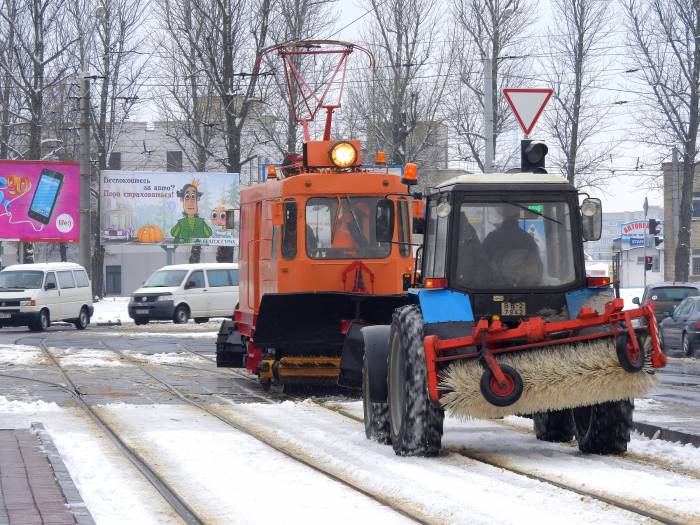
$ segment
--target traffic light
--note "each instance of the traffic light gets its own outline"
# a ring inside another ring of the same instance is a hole
[[[521,172],[542,173],[547,173],[545,166],[545,158],[548,152],[548,148],[544,143],[531,141],[533,140],[525,139],[521,141]]]
[[[649,219],[648,224],[648,230],[650,235],[657,235],[662,232],[661,231],[661,226],[659,222],[655,219]]]
[[[646,256],[645,259],[645,271],[648,271],[653,269],[653,256]]]

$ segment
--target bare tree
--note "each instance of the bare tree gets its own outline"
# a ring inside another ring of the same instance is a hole
[[[220,103],[223,124],[222,128],[225,156],[221,161],[227,172],[240,173],[243,166],[257,156],[251,152],[244,153],[244,129],[249,123],[249,119],[255,112],[253,105],[261,100],[257,91],[259,78],[258,72],[252,70],[258,55],[267,43],[272,0],[239,1],[235,0],[215,0],[211,2],[197,2],[193,4],[204,25],[201,39],[197,43],[197,53],[211,84],[212,89]],[[234,251],[232,247],[218,247],[217,260],[221,262],[232,260]]]
[[[392,0],[388,2],[369,0],[368,6],[372,11],[372,18],[365,30],[361,32],[364,41],[376,59],[376,68],[370,69],[363,65],[353,66],[360,71],[351,78],[351,104],[355,106],[353,113],[361,118],[360,127],[366,130],[368,150],[384,150],[390,161],[398,164],[419,161],[426,167],[442,164],[434,149],[443,145],[435,142],[442,124],[439,112],[447,84],[447,69],[443,48],[438,40],[439,30],[438,14],[439,4],[434,0]]]
[[[610,31],[611,8],[608,3],[595,0],[553,0],[552,4],[555,22],[548,34],[545,55],[549,57],[544,69],[554,92],[553,102],[545,116],[545,121],[561,153],[555,161],[562,175],[579,188],[603,185],[608,177],[597,170],[602,161],[608,158],[614,148],[614,143],[590,145],[591,139],[604,130],[609,111],[594,94],[595,86],[605,68],[604,58],[607,52],[605,43]]]
[[[81,75],[88,75],[96,82],[97,103],[93,105],[91,118],[96,148],[95,166],[99,170],[106,169],[114,146],[122,132],[123,125],[138,103],[150,55],[143,28],[148,0],[66,0],[74,30],[78,40],[73,64],[75,72]],[[92,230],[93,243],[92,274],[93,290],[96,295],[102,296],[104,287],[103,276],[104,250],[100,237],[99,218],[98,177],[92,176]]]
[[[694,180],[700,111],[700,3],[696,0],[625,0],[623,4],[628,26],[628,37],[633,59],[639,74],[648,87],[647,101],[649,110],[645,112],[645,129],[649,131],[647,138],[649,142],[669,149],[677,145],[681,153],[681,195],[678,237],[675,254],[675,280],[687,281],[689,276],[690,242]]]
[[[18,0],[1,0],[0,5],[0,11],[4,12],[10,23],[6,22],[4,17],[0,19],[0,62],[5,63],[5,68],[0,70],[0,158],[7,159],[16,154],[12,142],[15,133],[14,129],[19,119],[20,98],[12,80],[12,75],[7,73],[7,70],[16,71],[14,50],[16,28],[18,24]]]
[[[455,21],[451,61],[458,70],[458,84],[450,93],[451,103],[450,122],[460,140],[458,148],[460,158],[474,160],[482,171],[485,167],[484,148],[486,138],[484,134],[484,67],[490,67],[493,89],[491,94],[492,102],[493,141],[495,154],[495,165],[505,167],[513,157],[513,151],[499,148],[498,137],[516,123],[502,91],[504,87],[520,87],[527,84],[527,58],[523,52],[527,35],[523,28],[530,26],[532,15],[529,9],[531,5],[527,0],[457,0],[454,9]]]
[[[23,131],[19,134],[23,137],[16,153],[19,158],[40,159],[42,155],[42,132],[45,119],[45,96],[47,92],[63,81],[69,73],[69,63],[67,59],[67,51],[75,42],[64,29],[64,0],[25,0],[12,3],[11,10],[0,9],[0,16],[14,41],[14,48],[0,55],[0,71],[12,82],[8,89],[17,89],[23,105],[16,115]],[[34,249],[32,243],[24,243],[22,258],[23,262],[34,262]]]

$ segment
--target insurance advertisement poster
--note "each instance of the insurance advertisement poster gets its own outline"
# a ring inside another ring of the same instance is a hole
[[[237,210],[239,206],[239,173],[199,172],[159,172],[113,171],[108,170],[101,173],[100,180],[101,235],[104,242],[143,244],[170,244],[228,246],[236,246],[238,242],[238,214],[232,230],[226,220],[227,210]]]
[[[0,160],[0,239],[33,242],[79,242],[80,167],[78,163],[33,161],[16,161]]]

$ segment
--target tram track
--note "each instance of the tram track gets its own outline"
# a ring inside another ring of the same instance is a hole
[[[651,508],[643,502],[632,501],[619,497],[613,497],[557,480],[553,477],[530,471],[512,464],[505,458],[500,458],[495,454],[485,454],[471,451],[466,448],[444,447],[443,451],[453,454],[494,467],[575,493],[581,496],[588,497],[600,502],[667,525],[680,525],[688,523],[687,516],[674,516],[672,509],[667,509],[667,514],[659,513],[655,508]],[[649,467],[660,467],[682,475],[689,475],[698,478],[698,474],[687,470],[680,471],[662,462],[657,462],[652,458],[647,458],[633,453],[627,460]],[[320,408],[332,411],[365,427],[363,419],[337,405],[337,403],[330,403],[311,397],[310,401]],[[196,352],[183,343],[178,343],[179,347],[208,361],[216,362],[215,360]],[[233,375],[257,383],[251,376],[236,371]],[[514,425],[506,425],[510,428],[529,434],[533,432]],[[619,459],[625,460],[623,456]]]
[[[169,363],[150,363],[128,353],[111,347],[103,341],[104,348],[114,353],[140,370],[182,401],[207,413],[225,424],[258,440],[285,455],[347,486],[417,522],[424,523],[435,523],[434,519],[426,515],[418,508],[408,508],[381,494],[376,494],[329,471],[318,460],[307,455],[302,451],[280,442],[272,432],[268,432],[240,418],[223,413],[196,400],[193,395],[185,392],[147,370],[143,366],[151,367]],[[671,524],[698,522],[695,516],[678,515],[669,509],[649,508],[641,501],[630,501],[618,496],[611,496],[582,488],[566,482],[510,464],[506,458],[500,458],[495,454],[480,453],[463,448],[450,447],[443,449],[448,453],[497,468],[571,492],[660,523]],[[70,393],[93,420],[115,443],[122,452],[129,450],[125,454],[155,487],[154,481],[136,464],[141,462],[152,476],[164,483],[148,466],[88,404],[82,397],[82,393],[47,346],[47,338],[40,339],[40,348],[61,373],[68,386],[39,380],[34,380],[62,388]],[[310,398],[317,407],[334,412],[359,424],[364,425],[362,418],[343,408],[336,403]],[[265,403],[277,403],[281,400],[299,401],[301,397],[283,395],[278,399],[247,389]],[[227,369],[218,375],[240,378],[257,385],[256,379],[235,369]],[[172,505],[186,523],[204,523],[192,510],[189,515],[185,501],[184,516]],[[216,362],[213,358],[194,351],[187,344],[177,342],[178,347],[209,362]],[[205,368],[185,366],[185,368],[198,372],[214,372]],[[236,405],[222,396],[218,396],[230,406]],[[642,461],[645,466],[664,466]],[[0,373],[0,377],[18,377]],[[166,492],[175,493],[165,484]],[[525,433],[528,429],[520,428]],[[170,503],[169,497],[163,496]]]

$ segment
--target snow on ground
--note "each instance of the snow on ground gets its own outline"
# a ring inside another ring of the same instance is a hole
[[[201,331],[193,332],[187,330],[187,325],[174,325],[184,327],[178,332],[139,332],[135,331],[128,334],[130,338],[143,337],[162,337],[185,338],[216,338],[218,331]],[[115,336],[124,337],[124,333],[106,333],[107,336]]]
[[[128,314],[128,307],[129,297],[108,297],[94,303],[94,314],[90,321],[94,324],[107,323],[123,324],[126,323],[134,323]]]
[[[221,409],[231,417],[256,428],[321,463],[333,473],[353,480],[368,490],[380,493],[409,505],[432,520],[448,523],[538,523],[542,524],[579,523],[591,524],[608,523],[641,523],[640,517],[564,490],[454,454],[433,458],[396,457],[392,448],[366,440],[363,426],[352,420],[314,405],[285,402],[277,405],[227,405]],[[485,436],[479,435],[480,421],[475,427],[474,441],[483,440]],[[524,438],[518,433],[518,441]]]
[[[179,523],[178,519],[156,491],[98,429],[77,409],[60,408],[56,403],[11,401],[0,396],[0,418],[2,428],[28,428],[34,422],[41,422],[50,434],[75,484],[98,525],[121,525],[128,523],[143,525],[154,525]]]
[[[202,362],[202,358],[187,352],[179,353],[172,352],[153,354],[146,354],[127,352],[128,355],[136,359],[144,361],[153,364],[168,364],[191,363],[195,362],[200,363]]]
[[[632,301],[634,297],[640,297],[640,302],[645,288],[620,288],[620,296],[624,301],[625,310],[626,309],[638,308]]]
[[[62,365],[66,367],[113,367],[124,366],[117,354],[108,350],[86,349],[69,348],[65,349],[51,348],[52,353],[59,358]]]
[[[125,435],[126,441],[158,466],[159,471],[177,492],[183,496],[208,523],[241,523],[250,524],[289,523],[326,524],[387,523],[407,523],[411,521],[349,488],[322,475],[271,449],[253,438],[232,429],[209,415],[187,406],[158,405],[154,406],[113,404],[99,408],[100,412]]]
[[[26,366],[42,364],[46,363],[45,357],[42,352],[33,346],[19,345],[0,345],[0,364],[14,366]]]

